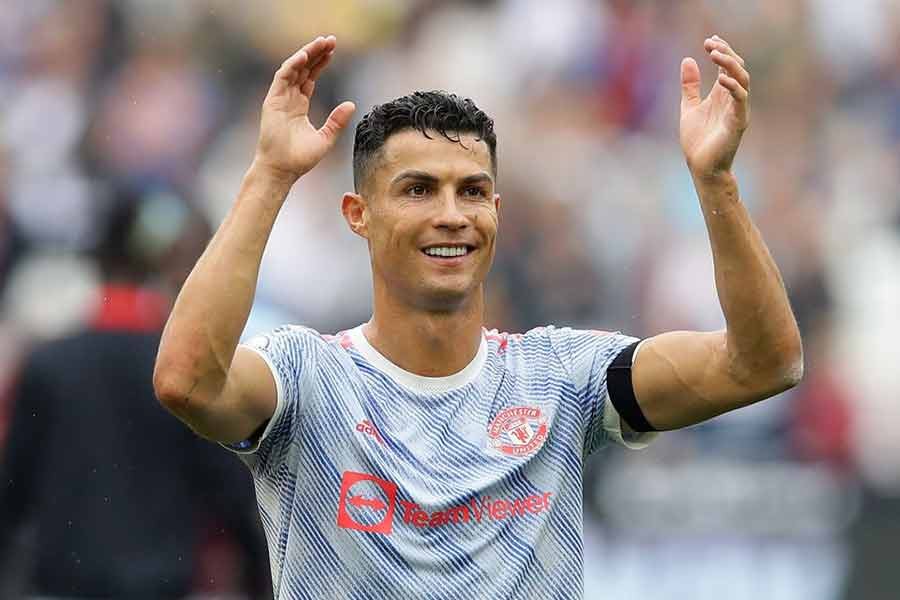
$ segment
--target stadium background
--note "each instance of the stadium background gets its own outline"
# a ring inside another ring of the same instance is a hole
[[[678,1],[504,0],[473,2],[406,0],[253,1],[197,0],[12,0],[0,12],[0,384],[8,390],[29,347],[79,326],[96,289],[97,272],[89,257],[111,189],[127,186],[144,199],[170,193],[188,199],[216,226],[229,206],[253,151],[260,103],[276,66],[296,47],[317,34],[336,33],[340,50],[317,88],[314,110],[320,120],[338,100],[353,99],[361,110],[414,89],[442,88],[472,97],[496,119],[504,206],[499,251],[488,289],[491,326],[515,332],[551,322],[649,335],[665,330],[721,327],[705,230],[678,143],[679,61],[686,54],[702,59],[702,40],[712,32],[724,36],[746,59],[753,78],[751,125],[736,164],[745,199],[780,266],[804,336],[808,374],[801,386],[768,402],[662,438],[646,453],[603,452],[592,459],[586,481],[585,598],[860,600],[897,597],[896,547],[900,536],[900,376],[895,344],[900,328],[900,6],[898,0],[688,0]],[[267,250],[248,334],[288,320],[332,332],[368,318],[370,292],[366,249],[347,230],[338,212],[340,194],[351,187],[351,134],[294,189]],[[166,214],[151,212],[146,226],[162,239],[178,235]],[[12,406],[0,395],[0,440]],[[224,577],[205,592],[233,593]]]

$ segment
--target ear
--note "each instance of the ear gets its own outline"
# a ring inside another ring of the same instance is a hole
[[[343,195],[341,209],[343,215],[352,232],[368,240],[368,231],[367,227],[368,213],[368,204],[365,198],[359,194],[347,192]]]

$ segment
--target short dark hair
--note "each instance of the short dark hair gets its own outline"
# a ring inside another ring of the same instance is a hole
[[[497,172],[496,151],[496,137],[493,119],[475,105],[472,100],[442,91],[417,91],[413,93],[374,107],[362,119],[356,127],[353,152],[354,187],[358,193],[369,175],[372,162],[391,135],[409,129],[417,130],[430,139],[429,130],[436,132],[451,141],[461,143],[460,134],[473,133],[488,146],[494,176]]]

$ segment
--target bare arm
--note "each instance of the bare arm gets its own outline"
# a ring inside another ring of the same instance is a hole
[[[346,102],[334,109],[323,127],[315,130],[308,119],[309,104],[319,73],[324,69],[335,49],[335,38],[319,38],[303,47],[280,66],[263,105],[259,140],[254,161],[247,173],[233,207],[185,282],[164,330],[154,372],[154,386],[159,402],[202,436],[227,443],[245,439],[273,414],[276,404],[276,386],[268,367],[256,353],[236,348],[252,305],[262,256],[276,218],[293,184],[300,176],[314,167],[334,144],[340,131],[347,125],[355,107]]]
[[[681,141],[702,207],[712,249],[717,291],[726,322],[726,330],[715,332],[669,332],[645,341],[633,364],[633,385],[638,402],[649,423],[658,429],[672,429],[687,426],[763,399],[796,385],[802,376],[802,343],[781,277],[762,238],[741,201],[731,168],[742,134],[749,121],[749,77],[742,60],[724,41],[714,36],[704,44],[713,62],[720,67],[718,79],[707,99],[700,100],[700,69],[691,58],[682,63],[682,98]]]

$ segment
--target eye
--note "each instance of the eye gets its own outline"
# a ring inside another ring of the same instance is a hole
[[[482,187],[478,186],[469,186],[463,189],[463,195],[467,197],[486,197],[487,193]]]
[[[419,183],[417,184],[413,184],[406,189],[406,194],[414,197],[422,197],[426,195],[428,191],[427,186],[423,184]]]

